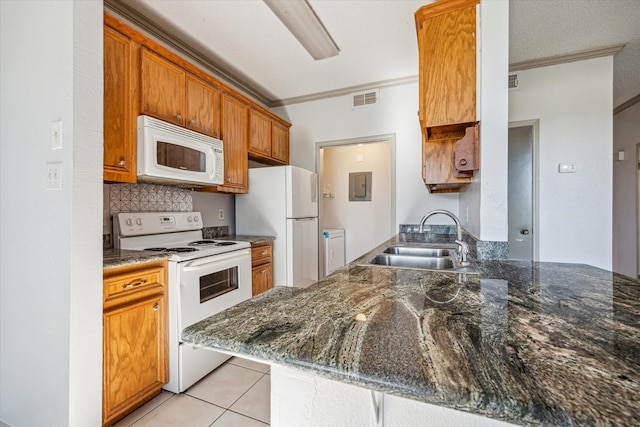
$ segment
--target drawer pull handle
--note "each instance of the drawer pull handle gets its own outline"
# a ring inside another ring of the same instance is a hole
[[[127,284],[122,285],[122,289],[126,289],[135,287],[146,284],[148,280],[144,279],[139,279],[137,280]]]
[[[159,306],[158,303],[155,303],[153,307],[153,311],[157,311],[159,310]]]
[[[259,271],[259,274],[263,274],[267,271],[265,269],[261,269],[263,270]]]
[[[268,253],[264,250],[260,252],[260,256],[261,254],[262,256],[267,254]]]

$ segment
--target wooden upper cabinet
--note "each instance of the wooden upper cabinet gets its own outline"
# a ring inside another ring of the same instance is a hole
[[[103,121],[104,141],[103,178],[106,181],[125,182],[136,183],[136,125],[134,121],[135,114],[132,99],[133,75],[135,52],[135,45],[125,36],[105,26],[104,31],[104,98]]]
[[[476,116],[476,6],[480,0],[441,0],[422,7],[415,13],[419,55],[419,116],[423,137],[422,144],[423,178],[428,189],[433,193],[459,192],[472,183],[473,173],[478,167],[478,125]]]
[[[271,120],[263,114],[255,110],[251,109],[250,112],[250,138],[249,151],[251,154],[255,154],[267,156],[271,156]]]
[[[216,138],[220,138],[220,92],[215,88],[207,84],[194,76],[186,74],[186,109],[185,126],[192,130],[210,135]]]
[[[240,101],[229,95],[223,93],[221,104],[222,129],[221,135],[224,145],[224,157],[225,181],[224,185],[218,187],[218,191],[238,193],[246,193],[248,188],[248,151],[247,153],[248,135],[249,107]]]
[[[289,164],[289,128],[282,125],[273,121],[271,131],[271,140],[272,152],[271,154],[273,158],[282,162],[282,163]]]
[[[476,118],[476,5],[479,0],[452,0],[432,3],[421,8],[415,14],[417,28],[419,55],[420,107],[420,118],[423,128],[475,122]]]
[[[284,164],[288,164],[289,160],[289,127],[262,112],[252,108],[250,112],[249,157],[259,162],[276,165]]]
[[[141,48],[141,94],[140,105],[141,114],[147,114],[178,125],[184,125],[184,113],[185,85],[186,73],[182,69],[147,49]]]

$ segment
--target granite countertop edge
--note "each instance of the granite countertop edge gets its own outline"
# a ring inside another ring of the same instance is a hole
[[[168,259],[172,255],[168,253],[162,253],[150,251],[129,250],[115,249],[103,249],[103,270],[140,264],[153,261]]]

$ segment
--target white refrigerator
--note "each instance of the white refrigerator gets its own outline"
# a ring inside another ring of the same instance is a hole
[[[318,281],[318,225],[317,174],[295,166],[277,166],[249,169],[249,193],[236,195],[236,235],[271,235],[276,237],[273,243],[273,285],[305,287]]]

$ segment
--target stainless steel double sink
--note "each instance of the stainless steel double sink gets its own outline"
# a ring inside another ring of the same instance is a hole
[[[368,265],[411,269],[428,270],[444,272],[463,273],[480,273],[476,265],[472,260],[469,266],[460,266],[457,257],[457,248],[455,244],[451,245],[441,244],[427,244],[429,243],[409,246],[387,246],[381,252],[374,255],[367,263]]]

